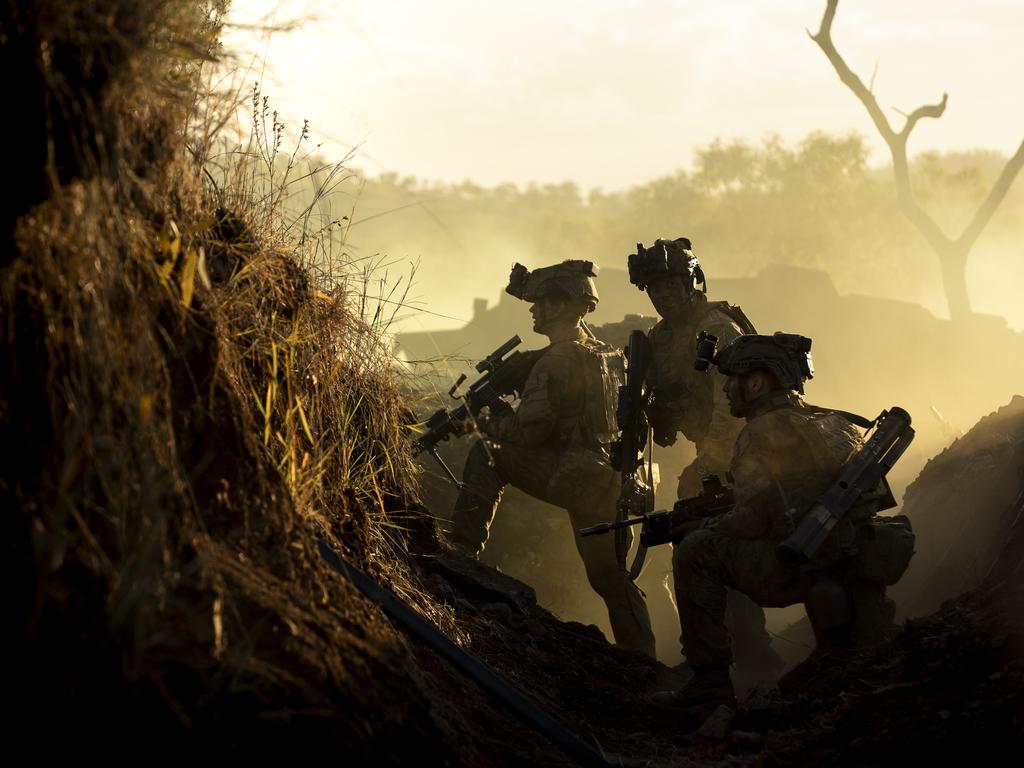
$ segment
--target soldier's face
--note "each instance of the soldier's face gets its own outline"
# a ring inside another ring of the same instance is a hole
[[[544,334],[556,324],[564,313],[566,306],[565,302],[550,295],[545,295],[531,305],[530,310],[533,320],[533,329],[535,333]]]
[[[740,417],[744,415],[746,405],[746,401],[742,377],[738,375],[731,375],[727,377],[723,386],[723,390],[726,395],[730,408],[730,412],[733,416]]]
[[[670,317],[676,315],[685,310],[688,298],[686,288],[682,277],[678,275],[668,275],[663,277],[657,278],[648,285],[647,292],[655,309],[661,317]]]
[[[755,370],[743,375],[728,375],[722,388],[726,395],[730,408],[730,413],[737,417],[745,417],[749,411],[749,404],[771,389],[772,383],[768,376],[760,370]]]

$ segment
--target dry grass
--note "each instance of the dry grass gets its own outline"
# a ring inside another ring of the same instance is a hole
[[[68,98],[60,104],[85,122],[73,135],[47,135],[61,124],[33,126],[45,144],[70,147],[59,165],[52,151],[39,187],[47,193],[17,221],[16,248],[0,254],[0,502],[14,511],[6,530],[8,576],[23,585],[15,610],[21,664],[13,691],[24,700],[25,734],[48,717],[72,725],[86,745],[149,736],[257,750],[311,738],[386,758],[428,757],[438,750],[428,703],[401,636],[318,559],[313,541],[323,536],[457,637],[453,616],[421,593],[403,558],[407,524],[419,525],[403,409],[383,331],[396,296],[387,284],[374,297],[372,271],[337,250],[337,224],[317,220],[323,202],[295,217],[286,204],[299,154],[280,155],[281,130],[261,125],[265,104],[256,92],[253,142],[232,157],[231,174],[217,184],[205,164],[227,99],[201,98],[202,66],[215,52],[216,19],[192,2],[123,0],[94,12],[92,3],[38,5],[37,26],[15,30],[30,42],[41,35],[76,53],[65,61],[105,61],[102,82],[42,62],[46,86]],[[325,192],[345,171],[340,164],[310,176]],[[62,21],[66,14],[78,20],[70,43]]]

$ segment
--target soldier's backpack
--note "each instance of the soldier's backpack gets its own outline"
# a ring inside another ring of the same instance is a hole
[[[586,396],[584,404],[583,421],[588,435],[602,445],[608,445],[617,433],[616,410],[619,388],[625,381],[625,359],[618,349],[592,338],[583,344],[587,350],[586,381]]]

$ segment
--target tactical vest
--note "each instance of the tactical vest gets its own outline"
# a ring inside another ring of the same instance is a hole
[[[589,437],[603,446],[609,445],[614,439],[617,432],[616,412],[619,389],[625,382],[625,359],[618,349],[597,340],[588,340],[585,344],[588,350],[587,386],[583,421]]]
[[[616,408],[619,387],[625,382],[625,360],[619,350],[598,340],[588,339],[572,342],[572,350],[577,364],[573,366],[576,377],[569,402],[563,403],[563,411],[559,413],[557,431],[560,442],[564,445],[574,445],[588,450],[604,452],[615,437],[617,429],[616,418]]]
[[[671,402],[668,410],[675,414],[670,427],[695,443],[702,442],[707,433],[712,414],[716,376],[694,370],[696,336],[701,330],[705,330],[708,317],[717,310],[734,322],[744,334],[756,332],[755,328],[739,307],[731,305],[724,301],[707,302],[697,320],[681,329],[671,331],[674,337],[679,332],[685,342],[682,346],[676,338],[671,346],[659,340],[667,331],[661,322],[650,331],[649,336],[653,349],[656,372],[653,379],[657,397]]]

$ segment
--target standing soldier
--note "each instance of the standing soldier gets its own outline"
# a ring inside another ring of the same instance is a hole
[[[629,281],[647,293],[661,320],[649,331],[652,361],[645,378],[648,390],[654,395],[647,412],[654,439],[661,446],[673,446],[678,432],[696,445],[696,459],[681,472],[676,492],[679,498],[693,497],[701,491],[701,478],[712,473],[725,478],[742,422],[732,417],[722,387],[724,376],[706,374],[694,369],[696,337],[701,330],[715,335],[723,346],[743,334],[755,333],[754,326],[739,308],[724,301],[708,302],[706,278],[688,238],[658,239],[649,249],[638,243],[636,254],[628,256]],[[783,663],[771,647],[763,610],[741,594],[731,592],[728,607],[728,620],[732,634],[738,682],[744,688],[779,675]]]
[[[463,473],[463,486],[455,505],[449,539],[461,549],[477,555],[483,549],[504,485],[511,484],[534,497],[568,510],[576,542],[590,584],[606,603],[616,644],[654,656],[654,638],[643,595],[617,560],[612,538],[581,538],[579,529],[613,517],[621,479],[608,463],[608,447],[614,437],[616,396],[623,377],[623,358],[617,350],[589,336],[581,319],[599,302],[595,282],[597,267],[588,261],[570,260],[530,272],[520,264],[514,266],[506,292],[532,304],[533,330],[551,341],[530,371],[517,408],[490,414],[476,424],[483,434],[470,449]]]

